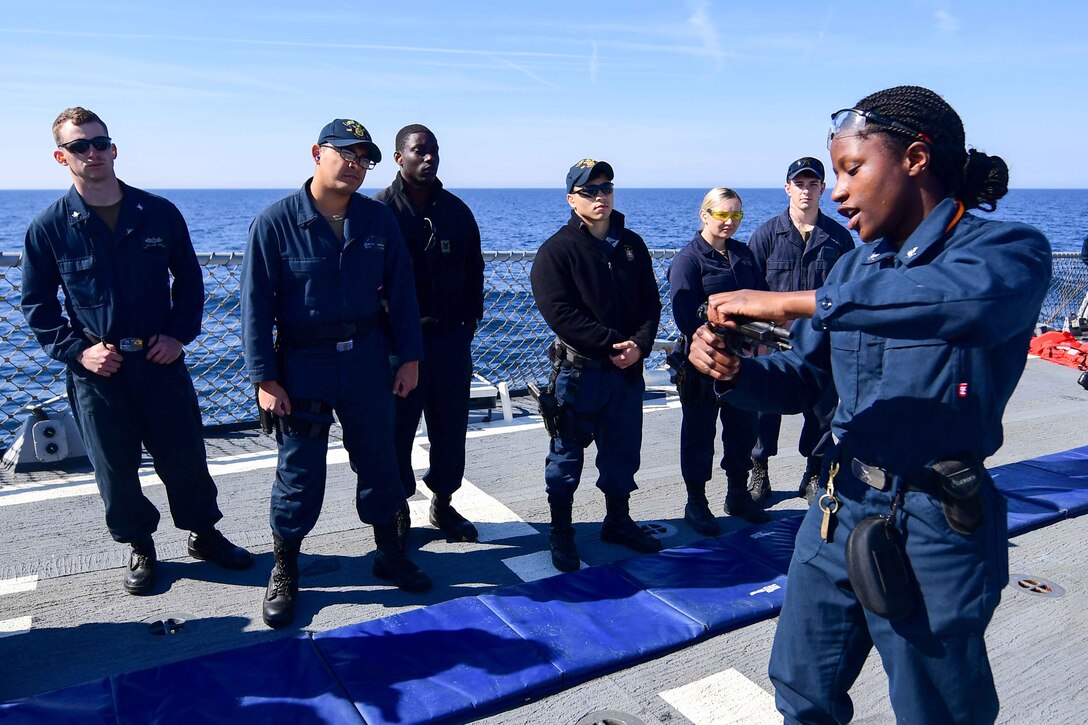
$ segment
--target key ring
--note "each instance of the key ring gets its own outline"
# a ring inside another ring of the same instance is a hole
[[[830,493],[824,493],[818,501],[819,508],[826,514],[832,515],[836,514],[840,506],[839,501]],[[824,503],[826,499],[829,503]]]

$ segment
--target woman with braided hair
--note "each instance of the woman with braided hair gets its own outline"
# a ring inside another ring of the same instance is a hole
[[[854,715],[848,691],[874,645],[888,674],[891,705],[900,722],[957,723],[994,722],[999,706],[983,636],[1008,578],[1006,506],[982,463],[1002,444],[1001,416],[1025,366],[1027,346],[1052,274],[1050,245],[1040,232],[1026,225],[985,220],[968,211],[993,209],[1007,191],[1008,170],[1003,160],[965,147],[964,124],[939,95],[925,88],[905,86],[880,91],[833,115],[828,140],[837,180],[831,197],[865,244],[841,258],[823,286],[814,291],[776,293],[744,290],[710,297],[711,322],[729,325],[736,316],[783,322],[797,318],[793,350],[744,361],[730,356],[706,329],[698,331],[688,360],[716,380],[715,391],[733,405],[775,413],[797,413],[833,384],[840,401],[832,423],[835,446],[825,461],[818,504],[809,510],[798,533],[770,663],[778,707],[787,722],[843,723]]]

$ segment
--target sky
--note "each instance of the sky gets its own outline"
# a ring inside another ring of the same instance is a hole
[[[80,104],[103,117],[119,150],[117,174],[129,183],[148,188],[295,188],[312,172],[310,149],[323,125],[336,117],[353,117],[369,129],[385,156],[363,187],[384,187],[397,172],[391,148],[398,128],[420,122],[434,130],[441,147],[440,177],[449,188],[561,187],[570,164],[587,157],[612,162],[620,187],[778,187],[791,160],[809,154],[827,161],[826,136],[830,114],[875,91],[899,84],[925,85],[941,94],[964,118],[968,144],[1007,160],[1013,188],[1086,188],[1088,152],[1082,128],[1088,115],[1088,2],[867,1],[613,0],[528,2],[362,1],[319,3],[236,0],[44,2],[0,0],[0,128],[5,160],[0,189],[63,189],[70,184],[66,171],[52,160],[51,123],[62,108]]]

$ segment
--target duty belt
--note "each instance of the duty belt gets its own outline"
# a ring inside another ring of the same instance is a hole
[[[841,465],[848,465],[852,475],[860,481],[879,491],[888,491],[896,474],[881,467],[867,463],[852,455],[848,449],[840,448],[839,458]],[[933,473],[930,469],[924,468],[913,475],[899,475],[901,490],[908,491],[920,491],[933,494],[938,494],[938,485]]]
[[[575,369],[602,369],[607,366],[605,362],[588,357],[577,352],[561,341],[558,341],[555,346],[555,354],[560,362],[566,363]]]
[[[378,327],[378,316],[372,316],[367,318],[339,323],[313,325],[283,332],[279,336],[280,342],[290,348],[301,349],[334,349],[340,353],[353,349],[355,338]]]
[[[147,345],[147,341],[142,338],[131,337],[127,338],[121,338],[114,346],[119,352],[143,352]],[[88,331],[84,331],[84,335],[94,344],[98,344],[105,341]],[[106,344],[110,344],[107,340]]]

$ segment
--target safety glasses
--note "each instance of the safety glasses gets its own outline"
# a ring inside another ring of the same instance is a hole
[[[871,124],[899,133],[913,139],[920,140],[929,143],[933,143],[931,137],[906,124],[873,111],[868,111],[850,108],[840,110],[832,114],[832,120],[827,139],[827,146],[829,150],[833,139],[837,136],[845,136],[856,135],[863,132],[866,127]]]
[[[730,221],[739,223],[744,218],[744,211],[728,211],[705,209],[706,213],[716,220],[723,222]]]
[[[607,196],[613,194],[615,187],[612,182],[606,182],[601,184],[587,185],[575,191],[574,193],[587,199],[593,199],[599,196]]]
[[[78,139],[61,144],[58,144],[58,147],[79,155],[83,155],[92,147],[98,151],[105,151],[112,146],[112,139],[106,136],[100,136],[89,139]]]

